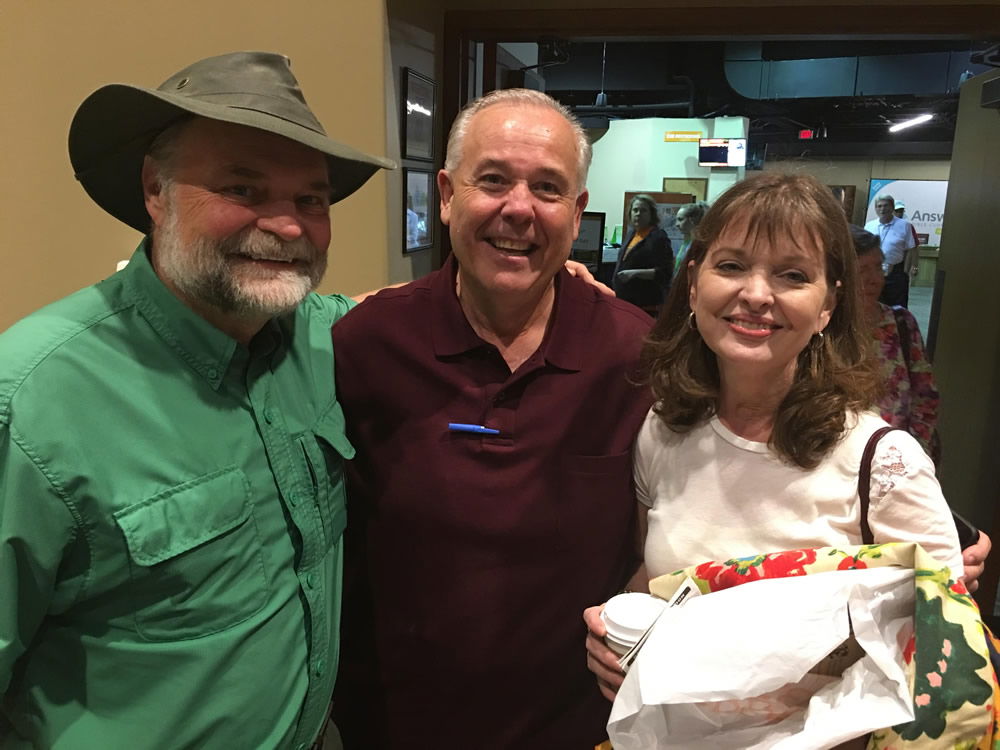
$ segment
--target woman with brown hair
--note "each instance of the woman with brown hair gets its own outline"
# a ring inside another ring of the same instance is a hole
[[[655,316],[663,303],[673,272],[673,257],[670,241],[665,231],[659,226],[660,220],[655,201],[649,195],[639,194],[632,199],[629,212],[630,223],[613,276],[612,285],[617,296],[641,308]]]
[[[633,579],[633,587],[643,589],[651,578],[702,562],[801,548],[862,544],[858,478],[862,454],[871,434],[887,424],[872,409],[878,382],[860,306],[857,261],[844,213],[826,186],[807,176],[764,173],[735,185],[717,200],[698,227],[688,257],[642,354],[656,400],[636,441],[634,468],[644,564]],[[955,527],[929,458],[910,434],[894,430],[879,440],[871,467],[869,523],[876,542],[915,541],[961,577],[962,559]],[[589,628],[588,661],[606,695],[611,697],[622,679],[614,654],[603,645],[604,628],[595,606],[584,613]]]

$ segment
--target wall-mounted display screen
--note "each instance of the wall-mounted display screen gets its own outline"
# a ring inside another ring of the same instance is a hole
[[[605,214],[601,212],[591,212],[585,211],[582,215],[578,237],[572,244],[571,259],[586,263],[599,263],[604,242],[605,226]]]
[[[747,150],[747,138],[706,138],[699,140],[699,166],[716,167],[739,167],[746,166]]]

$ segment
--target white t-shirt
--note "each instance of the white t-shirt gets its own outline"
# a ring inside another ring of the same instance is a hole
[[[861,457],[870,434],[887,424],[874,413],[848,414],[846,434],[816,468],[809,471],[780,460],[765,444],[746,440],[729,431],[716,416],[685,434],[673,433],[651,409],[637,438],[634,465],[634,479],[639,501],[650,507],[644,557],[650,578],[704,562],[800,548],[856,545],[862,543],[857,485]],[[897,429],[881,438],[871,465],[869,523],[876,542],[913,541],[950,568],[956,578],[963,572],[960,546],[951,514],[934,474],[933,464],[913,437]]]
[[[879,237],[886,264],[890,267],[904,261],[907,250],[916,246],[913,228],[909,221],[894,216],[889,222],[883,223],[877,218],[866,223],[865,230]]]

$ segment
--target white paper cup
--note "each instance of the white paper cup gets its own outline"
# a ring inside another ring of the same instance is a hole
[[[619,655],[623,655],[632,648],[654,621],[667,604],[665,600],[643,593],[624,593],[612,597],[606,604],[601,616],[607,629],[606,644]]]

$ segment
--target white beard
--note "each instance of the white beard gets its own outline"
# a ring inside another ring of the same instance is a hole
[[[199,236],[190,240],[183,239],[182,222],[168,193],[165,220],[155,231],[154,244],[159,270],[178,292],[194,302],[210,306],[224,312],[257,317],[262,315],[272,317],[292,311],[317,287],[326,270],[327,256],[303,236],[287,242],[252,226],[220,241]],[[295,260],[287,269],[258,266],[248,259]]]

